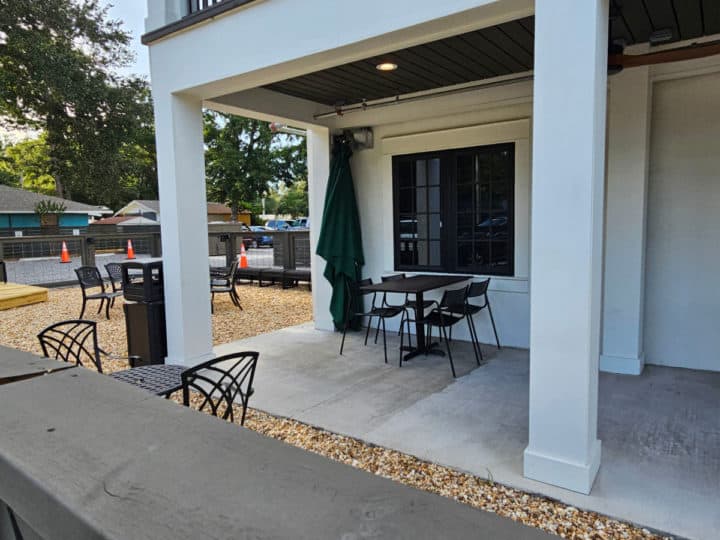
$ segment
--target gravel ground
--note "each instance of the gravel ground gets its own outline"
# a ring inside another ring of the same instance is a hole
[[[380,476],[521,522],[564,538],[600,540],[609,539],[658,539],[667,538],[638,527],[592,512],[577,509],[546,498],[506,487],[492,481],[419,459],[413,456],[334,433],[290,419],[274,416],[261,411],[249,409],[245,427],[295,446]],[[245,311],[238,311],[226,296],[216,298],[213,332],[215,344],[228,342],[312,320],[311,295],[305,288],[284,290],[275,287],[262,289],[254,285],[237,288]],[[49,302],[0,312],[0,344],[39,353],[40,349],[35,336],[42,328],[56,321],[77,317],[81,305],[79,288],[50,290]],[[98,321],[100,346],[118,355],[126,354],[124,320],[120,306],[116,304],[109,321],[90,310],[86,317]],[[104,371],[111,372],[128,367],[123,361],[104,361]],[[180,392],[172,397],[180,404]],[[239,420],[242,412],[238,409],[235,415]],[[193,398],[196,409],[199,402]]]
[[[229,342],[313,320],[311,295],[305,286],[284,290],[278,287],[261,288],[256,285],[237,286],[243,308],[242,312],[232,304],[227,294],[216,295],[213,319],[213,340],[215,345]],[[78,318],[82,304],[80,288],[75,287],[57,289],[50,289],[48,302],[0,312],[0,344],[41,354],[41,350],[36,335],[48,325],[62,320]],[[98,316],[96,312],[99,301],[89,301],[84,318],[98,321],[99,346],[113,355],[128,356],[122,302],[120,298],[110,312],[110,320],[105,319],[104,312]],[[103,358],[103,371],[108,373],[128,368],[127,362]]]

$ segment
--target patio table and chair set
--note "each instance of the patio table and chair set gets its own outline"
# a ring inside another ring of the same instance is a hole
[[[446,353],[439,349],[439,342],[432,342],[433,330],[437,329],[440,341],[444,341],[453,377],[456,373],[450,346],[453,327],[464,320],[467,324],[476,362],[479,367],[484,361],[473,316],[487,308],[498,350],[501,346],[487,293],[490,279],[471,283],[460,288],[445,289],[440,300],[424,300],[424,294],[429,291],[448,287],[469,281],[469,276],[417,275],[408,277],[404,274],[382,276],[380,283],[373,283],[371,279],[365,279],[348,285],[349,298],[340,348],[342,356],[347,331],[353,320],[367,318],[364,345],[367,343],[374,319],[377,319],[375,331],[375,344],[381,329],[383,334],[384,361],[388,364],[386,330],[386,320],[400,317],[399,332],[400,337],[399,356],[399,367],[416,356],[429,354],[442,356]],[[404,301],[399,304],[390,303],[388,294],[404,294]],[[415,326],[415,345],[412,344],[411,323]],[[366,307],[364,299],[371,296],[370,307]]]

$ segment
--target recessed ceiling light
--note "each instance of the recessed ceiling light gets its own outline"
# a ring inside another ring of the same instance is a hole
[[[398,65],[394,63],[388,62],[384,62],[376,65],[376,69],[380,70],[381,71],[393,71],[397,69]]]

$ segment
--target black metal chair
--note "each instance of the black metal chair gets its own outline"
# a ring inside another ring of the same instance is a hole
[[[111,286],[113,292],[122,292],[123,287],[122,278],[122,266],[118,263],[109,263],[104,265],[107,274],[110,281]],[[114,297],[111,302],[111,307],[115,306],[114,305],[115,299]]]
[[[44,356],[86,367],[94,367],[99,373],[103,372],[102,368],[101,355],[116,359],[126,359],[132,368],[140,357],[135,356],[121,357],[110,354],[99,347],[97,335],[97,322],[87,320],[66,320],[51,325],[41,331],[37,336],[41,346]]]
[[[471,283],[469,287],[463,313],[468,317],[468,323],[472,331],[475,335],[475,341],[479,343],[473,320],[473,316],[486,308],[490,317],[496,343],[498,349],[502,349],[499,339],[494,319],[487,292],[489,287],[490,277],[485,280]],[[470,303],[470,298],[481,298],[483,303],[479,305]]]
[[[229,294],[231,300],[235,306],[242,310],[239,297],[236,290],[236,275],[238,266],[238,262],[234,261],[231,265],[225,272],[217,273],[211,273],[210,290],[211,288],[211,313],[214,313],[214,298],[215,294]]]
[[[464,314],[458,313],[458,310],[463,310],[466,301],[467,287],[445,291],[440,302],[433,301],[435,308],[429,313],[418,318],[417,323],[425,325],[428,329],[426,333],[427,345],[429,348],[432,340],[432,329],[437,327],[446,346],[447,353],[450,364],[453,377],[456,377],[456,372],[454,366],[447,329],[451,330],[454,325],[462,321],[466,318]],[[478,353],[479,348],[476,344],[475,337],[471,332],[471,340],[473,345],[473,349],[477,365],[482,365]],[[404,330],[401,334],[400,355],[399,365],[402,366],[404,334]]]
[[[86,306],[87,300],[100,300],[100,305],[97,312],[99,314],[102,310],[103,304],[106,304],[106,316],[109,320],[109,310],[115,298],[121,295],[123,291],[107,291],[103,280],[99,270],[95,267],[89,266],[81,266],[75,270],[82,291],[83,301],[79,319],[83,318],[84,313]],[[88,292],[88,289],[93,289],[98,287],[100,292]]]
[[[190,406],[190,390],[197,392],[203,398],[197,410],[203,411],[207,406],[211,415],[233,422],[235,418],[233,408],[233,404],[239,401],[242,407],[242,415],[240,424],[244,425],[249,399],[254,393],[253,381],[259,355],[258,352],[247,351],[235,353],[219,357],[183,371],[181,375],[184,406]]]
[[[364,343],[366,346],[373,318],[378,316],[378,329],[382,324],[383,334],[384,360],[387,364],[387,346],[385,330],[385,319],[396,317],[404,312],[404,307],[398,306],[391,307],[382,305],[376,307],[376,302],[377,296],[375,292],[361,290],[361,286],[372,285],[372,279],[366,279],[353,283],[348,283],[348,290],[350,300],[347,307],[340,350],[340,356],[343,352],[345,339],[347,330],[350,324],[351,320],[357,317],[362,318],[367,317],[368,320]],[[363,298],[368,295],[372,295],[372,299],[371,306],[369,311],[364,311]],[[353,304],[360,302],[360,308],[356,311],[353,310]]]

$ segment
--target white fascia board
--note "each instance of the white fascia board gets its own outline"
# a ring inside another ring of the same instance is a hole
[[[360,9],[349,10],[344,3],[333,0],[317,0],[306,2],[291,0],[273,0],[228,13],[169,36],[150,45],[150,55],[153,90],[163,93],[186,93],[204,99],[256,87],[353,61],[528,16],[534,12],[533,0],[446,0],[442,2],[418,2],[414,0],[367,0]]]
[[[160,209],[156,210],[145,205],[137,201],[132,201],[119,210],[113,215],[118,216],[124,215],[123,212],[126,212],[130,208],[134,207],[138,207],[138,209],[143,209],[148,212],[159,214],[159,210]]]

